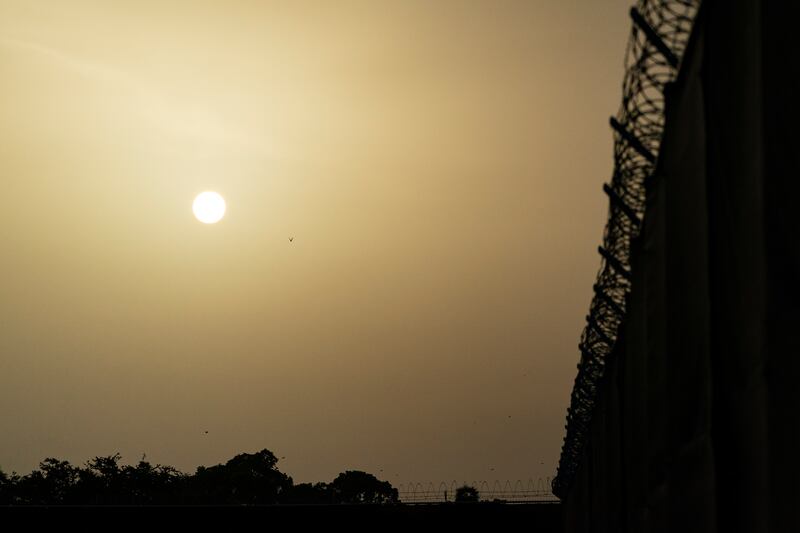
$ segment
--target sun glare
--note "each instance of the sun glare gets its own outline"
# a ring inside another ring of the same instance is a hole
[[[207,191],[198,195],[195,199],[192,207],[195,217],[200,221],[207,224],[212,224],[221,220],[225,213],[226,205],[222,196],[215,192],[211,191]]]

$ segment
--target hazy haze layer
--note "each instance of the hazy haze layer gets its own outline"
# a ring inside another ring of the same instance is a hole
[[[600,184],[612,173],[612,143],[606,120],[618,107],[630,1],[330,2],[1,1],[0,6],[0,249],[0,469],[27,472],[49,455],[81,463],[92,456],[120,452],[131,463],[142,457],[186,470],[226,460],[237,453],[268,448],[283,458],[278,466],[297,481],[328,481],[345,469],[365,469],[393,482],[525,478],[553,475],[563,436],[564,419],[578,359],[577,342],[589,304],[607,206]],[[210,227],[192,216],[192,199],[204,189],[221,192],[229,206],[224,220]]]

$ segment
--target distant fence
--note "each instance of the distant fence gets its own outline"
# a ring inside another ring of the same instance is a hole
[[[397,485],[400,501],[404,503],[434,503],[454,501],[457,488],[467,485],[478,490],[480,501],[490,501],[499,500],[509,503],[521,503],[559,501],[551,489],[552,478],[541,478],[535,479],[530,478],[526,481],[520,480],[512,481],[506,480],[459,482],[454,480],[450,482],[404,483]]]

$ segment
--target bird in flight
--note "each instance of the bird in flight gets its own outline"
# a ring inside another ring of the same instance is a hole
[[[209,432],[207,430],[203,433],[208,434]]]
[[[289,242],[292,242],[293,241],[293,237],[289,237]]]

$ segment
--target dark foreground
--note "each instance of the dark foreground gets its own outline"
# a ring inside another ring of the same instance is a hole
[[[75,524],[84,526],[94,524],[110,527],[121,526],[193,526],[234,528],[238,526],[253,523],[263,526],[295,527],[319,523],[327,529],[343,527],[347,529],[367,528],[377,530],[412,526],[416,527],[445,526],[448,531],[457,528],[466,531],[491,527],[523,527],[532,532],[563,532],[560,503],[503,504],[499,503],[452,503],[445,504],[349,505],[197,506],[23,506],[1,507],[0,514],[26,526]]]

